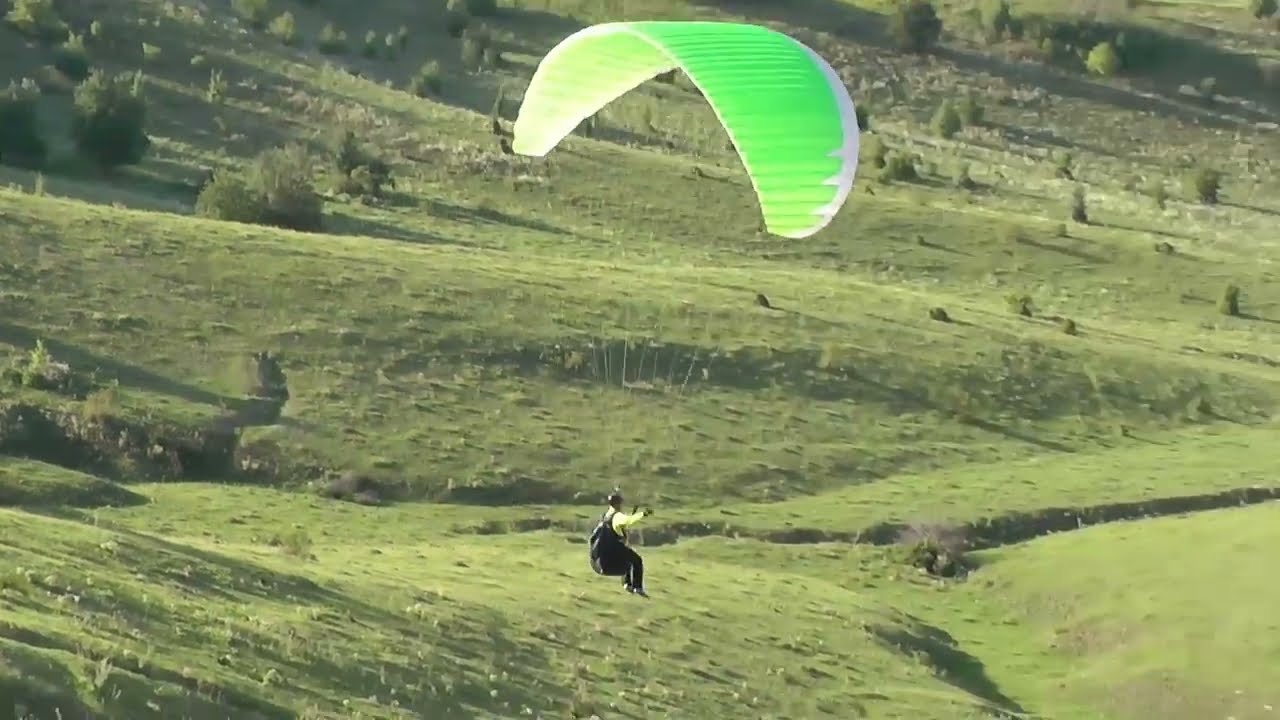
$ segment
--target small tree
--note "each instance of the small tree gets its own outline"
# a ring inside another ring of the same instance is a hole
[[[460,38],[470,23],[471,17],[466,0],[449,0],[446,7],[445,27],[449,37]]]
[[[409,86],[410,92],[418,97],[439,96],[443,90],[443,75],[439,62],[432,60],[420,67],[411,80]]]
[[[1116,74],[1121,66],[1121,59],[1114,46],[1109,42],[1103,42],[1094,46],[1087,56],[1086,67],[1090,73],[1103,77],[1110,77]]]
[[[146,114],[146,100],[137,92],[135,75],[123,74],[112,77],[95,70],[75,91],[71,133],[79,152],[105,170],[140,162],[149,148],[151,141],[145,132]]]
[[[1252,16],[1258,19],[1262,19],[1267,18],[1277,13],[1278,5],[1277,0],[1250,0],[1249,5],[1249,10]]]
[[[5,17],[6,22],[20,34],[47,43],[61,42],[67,38],[69,32],[66,24],[59,15],[52,0],[15,0],[11,10]]]
[[[232,0],[232,11],[252,28],[260,30],[264,28],[268,22],[270,7],[269,0]]]
[[[268,28],[268,32],[287,46],[293,46],[297,44],[298,40],[298,34],[295,19],[292,13],[287,11],[272,20]]]
[[[1191,194],[1202,204],[1210,205],[1218,203],[1222,176],[1218,171],[1210,168],[1202,168],[1188,179],[1188,183]]]
[[[319,231],[322,225],[323,201],[314,191],[311,161],[304,148],[297,144],[264,152],[242,173],[219,173],[202,191],[196,202],[197,214],[222,220],[268,225],[302,231]]]
[[[41,125],[38,114],[38,95],[36,91],[11,83],[7,89],[0,93],[0,163],[19,167],[36,168],[42,166],[47,154],[47,146],[40,132]]]
[[[1071,218],[1075,223],[1088,224],[1088,220],[1085,191],[1082,186],[1078,185],[1074,187],[1070,209]]]
[[[317,41],[317,48],[321,53],[331,55],[340,55],[347,52],[347,36],[345,32],[338,29],[331,23],[327,23],[320,31]]]
[[[963,123],[960,115],[950,100],[944,100],[939,106],[931,120],[931,128],[935,135],[945,138],[950,138],[962,129]]]
[[[364,57],[372,59],[378,57],[379,45],[379,37],[376,31],[372,30],[368,30],[365,34],[361,50],[361,53]]]
[[[54,58],[54,66],[68,78],[74,82],[81,82],[89,76],[91,68],[91,63],[84,44],[83,35],[71,35],[68,39],[58,50]]]
[[[870,130],[870,122],[871,124],[870,112],[864,105],[856,105],[855,112],[857,125],[860,132],[866,132]]]
[[[885,166],[888,149],[882,140],[875,134],[870,134],[863,139],[860,158],[863,158],[875,168],[879,169]]]
[[[966,92],[957,105],[957,111],[964,126],[978,126],[982,124],[985,118],[985,109],[974,94],[972,90]]]
[[[1237,317],[1241,314],[1240,301],[1241,289],[1232,283],[1225,286],[1218,303],[1218,308],[1220,313],[1228,316]]]
[[[1007,0],[984,0],[979,9],[980,20],[983,32],[988,42],[996,42],[1007,34],[1012,24],[1012,17]]]
[[[911,52],[922,52],[934,47],[941,36],[942,24],[930,0],[907,0],[899,5],[889,24],[890,33],[900,49]]]

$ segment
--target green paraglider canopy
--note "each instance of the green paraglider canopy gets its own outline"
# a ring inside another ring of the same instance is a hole
[[[854,104],[836,71],[814,51],[793,38],[760,26],[736,23],[651,21],[598,24],[578,31],[553,48],[541,62],[530,83],[514,127],[513,151],[525,155],[544,156],[583,121],[612,101],[656,75],[675,69],[683,71],[703,94],[727,132],[750,177],[768,232],[791,238],[809,237],[830,223],[851,192],[857,165],[859,132]]]

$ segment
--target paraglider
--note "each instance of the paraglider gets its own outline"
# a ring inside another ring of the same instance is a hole
[[[616,488],[607,498],[608,506],[589,538],[589,557],[592,568],[598,575],[622,577],[625,591],[647,598],[643,582],[643,560],[628,542],[628,528],[653,512],[648,509],[637,509],[630,514],[622,512],[623,496]]]
[[[587,27],[566,38],[544,57],[531,80],[514,125],[512,147],[516,154],[543,157],[580,124],[612,101],[656,75],[681,69],[709,102],[748,172],[768,232],[788,238],[807,238],[828,225],[845,202],[853,186],[858,157],[859,131],[853,100],[835,70],[811,48],[788,36],[757,25],[721,22],[644,21],[607,23]]]

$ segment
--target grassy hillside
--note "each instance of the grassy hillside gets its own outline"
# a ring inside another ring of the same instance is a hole
[[[896,4],[528,1],[463,15],[439,2],[100,2],[15,4],[0,37],[0,79],[23,80],[47,151],[41,163],[15,161],[12,123],[0,131],[0,365],[0,706],[20,717],[723,717],[726,707],[750,717],[1146,717],[1263,716],[1266,680],[1240,669],[1266,653],[1265,572],[1249,570],[1275,534],[1270,507],[1170,520],[1140,519],[1273,499],[1280,374],[1280,294],[1275,267],[1277,108],[1273,18],[1206,4],[1145,2],[1080,10],[1043,2],[1011,5],[938,3],[944,34],[928,53],[902,53],[891,30]],[[794,242],[762,235],[750,184],[711,111],[683,79],[650,82],[611,105],[544,160],[503,154],[491,123],[508,130],[536,61],[558,40],[588,22],[651,17],[767,22],[804,40],[833,62],[870,118],[855,194],[830,228]],[[148,145],[139,161],[103,171],[71,137],[77,70],[100,69],[145,103]],[[641,533],[653,597],[648,604],[589,574],[581,541],[612,486],[658,511]],[[216,218],[209,188],[279,169],[299,213],[324,199],[310,233]],[[342,167],[335,147],[346,130],[395,183],[376,189]],[[1098,42],[1115,42],[1124,64],[1108,78],[1084,67]],[[944,100],[965,111],[961,131],[944,138],[933,119]],[[1048,533],[1120,520],[1136,522],[1017,544]],[[930,565],[931,552],[961,561],[959,576]],[[305,155],[259,155],[293,143]]]

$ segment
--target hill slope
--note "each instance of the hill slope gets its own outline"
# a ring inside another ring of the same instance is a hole
[[[937,579],[912,567],[921,548],[992,547],[1091,524],[1275,498],[1274,410],[1280,394],[1280,297],[1273,267],[1277,141],[1269,116],[1266,25],[1222,10],[1185,3],[1099,10],[1104,32],[1124,30],[1135,47],[1177,49],[1108,80],[1084,77],[1071,47],[1042,63],[1020,62],[1034,39],[983,40],[977,8],[940,4],[946,35],[932,55],[899,54],[887,38],[886,7],[846,3],[518,2],[452,38],[443,3],[268,3],[266,20],[291,12],[297,41],[245,26],[246,3],[114,2],[57,5],[97,68],[141,74],[152,146],[141,163],[103,176],[70,143],[59,50],[0,29],[0,72],[38,79],[40,121],[52,150],[41,172],[0,166],[0,347],[11,360],[0,401],[0,575],[0,697],[20,716],[169,717],[722,717],[726,706],[751,717],[1139,717],[1121,698],[1138,692],[1174,718],[1261,712],[1266,679],[1240,674],[1237,699],[1205,657],[1227,667],[1266,651],[1241,595],[1266,596],[1241,558],[1272,541],[1270,507],[1088,530],[984,552],[964,579]],[[504,155],[490,131],[491,116],[509,122],[533,66],[550,45],[587,21],[640,17],[720,18],[772,23],[813,45],[836,65],[872,119],[854,197],[828,231],[801,242],[759,236],[751,188],[708,107],[683,81],[645,83],[542,161]],[[322,234],[195,218],[196,187],[210,168],[234,174],[260,152],[290,141],[308,148],[324,206]],[[588,574],[581,544],[602,493],[615,485],[658,511],[641,532],[653,600],[647,604]],[[396,187],[367,203],[342,191],[332,155],[333,131],[350,130],[393,169]],[[983,109],[953,138],[928,128],[939,102],[967,88]],[[1199,203],[1193,180],[1205,164],[1226,172],[1219,203]],[[1222,594],[1193,593],[1157,558],[1176,556]],[[1153,595],[1186,599],[1161,608],[1123,589],[1136,576]],[[1025,26],[1041,11],[1075,20],[1068,9],[1014,3]],[[326,23],[347,33],[346,51],[318,47]],[[1216,72],[1217,99],[1177,91]],[[1084,639],[1063,653],[1042,648],[1045,633]],[[1084,188],[1088,222],[1071,221],[1072,188]],[[430,62],[427,98],[405,91]],[[908,160],[877,168],[875,143]],[[1228,286],[1238,287],[1239,313],[1221,311]],[[1240,629],[1196,642],[1217,620]]]

